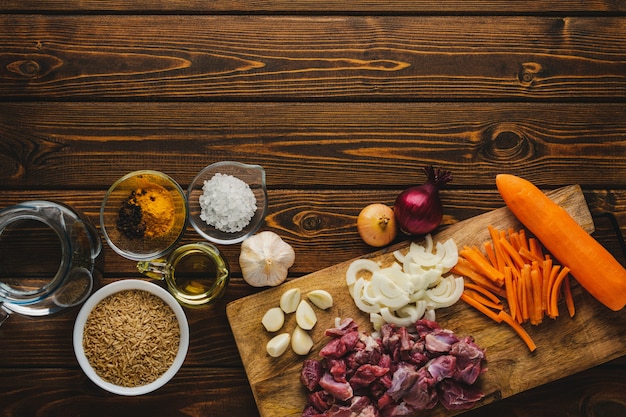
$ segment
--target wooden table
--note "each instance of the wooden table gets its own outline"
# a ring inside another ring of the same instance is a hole
[[[372,252],[356,233],[355,220],[360,209],[370,202],[393,204],[396,195],[406,187],[424,182],[420,168],[429,163],[452,171],[455,179],[442,193],[446,226],[502,206],[493,181],[498,172],[522,175],[545,189],[580,183],[596,221],[595,236],[623,261],[612,225],[603,214],[611,213],[626,233],[626,2],[605,0],[581,1],[444,1],[418,0],[366,1],[291,0],[245,1],[156,0],[145,2],[54,0],[4,0],[0,5],[0,208],[31,199],[59,200],[85,212],[96,224],[103,193],[119,176],[136,169],[156,169],[171,175],[185,188],[201,168],[219,160],[232,160],[263,165],[267,171],[269,212],[263,229],[275,231],[296,249],[296,262],[290,271],[290,279]],[[191,328],[191,347],[183,367],[170,383],[152,394],[129,398],[109,394],[92,384],[79,368],[72,349],[71,335],[77,308],[46,319],[12,316],[0,329],[0,416],[250,416],[259,415],[224,311],[227,303],[258,291],[242,281],[237,261],[240,245],[222,246],[235,274],[223,301],[205,310],[186,310]],[[626,356],[465,414],[471,416],[622,416],[626,414]],[[99,285],[138,276],[134,262],[121,258],[105,245],[105,269]],[[182,242],[201,239],[190,226]]]

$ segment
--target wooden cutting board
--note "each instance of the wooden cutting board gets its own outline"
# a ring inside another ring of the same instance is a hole
[[[581,371],[626,354],[626,309],[616,313],[601,305],[580,287],[574,283],[573,288],[576,311],[575,317],[570,319],[562,304],[560,317],[555,320],[547,319],[539,326],[524,325],[537,344],[537,350],[531,354],[525,345],[507,325],[493,322],[463,302],[437,312],[437,322],[460,335],[472,335],[480,346],[486,349],[488,371],[479,377],[479,383],[486,396],[477,407]],[[334,307],[326,311],[316,310],[319,321],[310,333],[316,344],[307,358],[319,358],[319,351],[328,341],[323,332],[333,325],[335,317],[351,317],[358,323],[361,331],[372,332],[368,316],[356,308],[345,283],[345,273],[352,260],[316,272],[230,303],[227,307],[227,314],[261,417],[300,416],[306,401],[306,393],[299,381],[301,365],[306,357],[298,356],[289,349],[280,358],[273,358],[266,354],[265,345],[274,334],[268,333],[260,323],[265,310],[278,305],[281,294],[289,288],[299,287],[303,294],[315,289],[325,289],[334,296]],[[489,238],[486,226],[492,225],[499,229],[520,228],[520,224],[507,208],[505,207],[452,225],[435,236],[435,242],[453,238],[458,246],[480,244]],[[565,208],[590,234],[594,229],[593,221],[580,187],[573,185],[550,192],[549,196]],[[388,265],[393,261],[392,250],[408,248],[409,242],[372,253],[366,257]],[[449,416],[461,413],[449,411],[440,406],[419,416]],[[294,314],[289,314],[282,331],[291,332],[296,324]]]

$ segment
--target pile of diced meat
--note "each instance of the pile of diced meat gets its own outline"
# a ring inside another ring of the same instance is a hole
[[[388,417],[413,415],[418,410],[432,409],[439,402],[448,409],[468,409],[484,396],[475,383],[478,377],[484,370],[485,351],[475,344],[472,336],[460,337],[450,330],[442,329],[436,322],[419,319],[410,333],[405,327],[384,324],[377,338],[359,332],[354,319],[343,319],[337,327],[326,330],[326,335],[332,339],[320,352],[321,360],[311,359],[305,361],[301,373],[301,381],[308,390],[307,402],[302,417],[325,416],[335,416]]]

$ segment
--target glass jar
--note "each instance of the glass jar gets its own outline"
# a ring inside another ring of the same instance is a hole
[[[90,295],[93,288],[93,275],[96,259],[100,253],[102,246],[98,233],[91,223],[67,205],[49,201],[38,200],[25,202],[0,210],[0,297],[1,311],[0,324],[13,312],[30,316],[44,316],[81,303]]]

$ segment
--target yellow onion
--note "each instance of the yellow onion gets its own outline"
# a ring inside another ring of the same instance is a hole
[[[385,204],[379,203],[373,203],[362,209],[357,218],[357,230],[364,242],[373,247],[382,247],[392,242],[395,238],[397,234],[397,227],[393,209]]]

